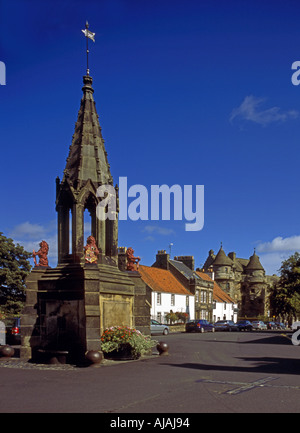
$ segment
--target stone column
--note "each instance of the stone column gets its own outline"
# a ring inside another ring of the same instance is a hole
[[[74,203],[72,209],[72,250],[73,258],[74,262],[80,263],[84,263],[84,253],[83,249],[84,245],[83,234],[83,221],[84,217],[83,213],[84,209],[83,204],[79,203]]]
[[[58,218],[58,263],[61,263],[69,254],[69,209],[62,205],[57,206]]]
[[[100,317],[99,294],[99,270],[96,264],[91,266],[85,267],[84,272],[84,286],[85,284],[84,292],[85,314],[85,329],[86,335],[85,339],[86,345],[86,351],[94,350],[101,351],[100,330]]]
[[[41,267],[35,267],[27,277],[25,281],[26,287],[26,303],[21,316],[21,342],[20,355],[21,359],[27,360],[31,359],[35,348],[40,345],[40,335],[37,321],[38,319],[38,290],[39,281],[48,268]]]
[[[111,257],[115,262],[117,266],[118,260],[118,216],[117,212],[114,212],[115,216],[115,220],[106,219],[106,224],[106,256],[107,256]]]
[[[105,255],[105,244],[106,240],[105,231],[105,221],[102,220],[96,217],[95,219],[96,233],[95,240],[96,238],[96,243],[98,247],[100,253],[100,257],[99,258],[98,263],[102,263],[103,259]]]

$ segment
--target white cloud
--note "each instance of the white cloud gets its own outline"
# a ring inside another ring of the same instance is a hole
[[[273,275],[275,274],[279,275],[279,270],[281,266],[282,262],[288,258],[290,254],[279,252],[273,252],[271,253],[261,254],[260,257],[260,261],[265,270],[267,275]]]
[[[155,237],[154,237],[150,235],[144,238],[145,242],[146,241],[154,242],[155,241]]]
[[[230,122],[237,118],[247,120],[265,126],[271,123],[278,122],[283,122],[289,119],[294,119],[299,118],[299,112],[295,110],[283,111],[278,107],[273,107],[266,109],[261,109],[262,104],[266,100],[263,98],[258,98],[251,95],[250,96],[246,96],[241,105],[233,110],[230,117]]]
[[[278,274],[280,268],[283,260],[285,260],[296,251],[300,251],[300,236],[298,235],[288,237],[284,238],[279,236],[275,238],[269,242],[262,242],[257,245],[256,249],[260,254],[260,260],[266,271],[268,275]]]
[[[156,234],[163,235],[168,235],[176,233],[174,231],[174,230],[166,228],[159,226],[152,225],[148,225],[143,228],[143,230],[144,232]]]
[[[264,253],[269,252],[278,252],[289,251],[294,252],[298,250],[300,250],[300,237],[299,235],[295,235],[293,236],[284,238],[279,236],[279,237],[274,238],[271,242],[267,242],[261,243],[257,246],[257,251]]]
[[[10,237],[14,238],[13,239],[18,238],[29,239],[27,238],[36,239],[43,237],[46,234],[47,230],[42,226],[38,224],[33,224],[27,221],[27,222],[22,223],[14,227],[10,233]]]

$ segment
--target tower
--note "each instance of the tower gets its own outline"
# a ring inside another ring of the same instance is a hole
[[[265,275],[265,271],[255,251],[249,259],[241,258],[237,257],[235,252],[230,252],[227,256],[221,247],[216,257],[211,249],[203,267],[206,271],[213,270],[215,279],[222,289],[230,295],[238,305],[239,313],[239,317],[256,318],[260,316],[266,315],[268,302],[267,291],[268,287],[275,283],[273,278]]]
[[[233,266],[233,262],[225,253],[223,249],[222,244],[214,260],[211,265],[212,265],[215,279],[222,289],[233,298],[234,284]]]
[[[248,263],[244,270],[245,275],[243,280],[241,293],[242,291],[242,315],[248,315],[248,317],[256,317],[265,315],[265,307],[266,293],[267,283],[265,275],[265,271],[263,267],[260,262],[259,258],[254,250],[253,254],[250,258]]]

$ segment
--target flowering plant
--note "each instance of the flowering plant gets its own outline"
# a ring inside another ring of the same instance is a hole
[[[108,353],[114,351],[118,351],[125,348],[130,349],[132,355],[135,359],[144,354],[157,344],[157,341],[152,340],[150,336],[146,336],[136,329],[123,326],[116,326],[105,329],[101,337],[101,349],[104,353]]]

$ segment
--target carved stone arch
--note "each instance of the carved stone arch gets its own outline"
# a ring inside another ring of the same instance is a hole
[[[90,191],[86,191],[81,200],[80,201],[82,204],[84,209],[88,209],[91,212],[95,211],[96,213],[96,208],[100,200],[95,194],[94,192]]]
[[[74,201],[76,201],[74,190],[69,184],[69,183],[65,181],[60,185],[57,187],[56,196],[56,205],[63,205],[63,206],[71,208]]]
[[[80,191],[77,198],[78,202],[81,203],[86,209],[86,203],[88,200],[91,201],[91,197],[94,201],[94,203],[96,207],[99,202],[99,198],[96,195],[96,189],[93,183],[89,179],[84,186]]]
[[[101,262],[101,257],[105,255],[105,248],[107,235],[106,230],[106,226],[105,221],[99,220],[97,217],[97,207],[101,200],[101,198],[96,196],[97,190],[96,185],[89,179],[81,189],[77,196],[77,206],[78,210],[77,215],[77,226],[80,230],[79,237],[81,238],[84,234],[85,213],[86,209],[89,212],[91,220],[91,235],[95,238],[97,247],[98,247],[100,253],[99,262]],[[77,249],[77,256],[81,248],[86,243],[86,239],[83,239],[83,245],[80,238],[76,242],[78,246]],[[81,219],[81,224],[80,222],[78,219]]]

